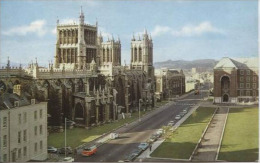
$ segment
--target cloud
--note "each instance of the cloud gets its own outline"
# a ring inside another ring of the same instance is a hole
[[[151,33],[152,36],[154,37],[162,35],[172,30],[170,27],[166,26],[161,26],[157,25]]]
[[[52,29],[51,32],[52,34],[56,35],[57,33],[57,28],[56,27]]]
[[[213,33],[224,34],[224,31],[213,26],[210,22],[206,21],[205,22],[201,22],[200,24],[193,26],[195,25],[187,25],[183,26],[180,30],[176,30],[170,27],[166,26],[162,26],[158,25],[153,29],[151,33],[153,37],[155,37],[160,36],[167,33],[173,35],[171,36],[180,37],[187,37],[198,36],[202,35],[206,33]]]
[[[46,21],[44,20],[37,20],[32,22],[28,25],[21,26],[10,28],[12,29],[7,30],[2,32],[3,35],[13,36],[14,35],[18,35],[22,36],[26,35],[30,33],[34,33],[39,36],[42,36],[46,34],[47,30],[45,26],[46,25]]]
[[[217,33],[221,34],[225,33],[221,30],[217,28],[212,26],[210,22],[203,22],[198,25],[196,26],[191,25],[187,25],[181,28],[180,30],[176,31],[175,30],[171,31],[171,34],[174,36],[186,36],[188,37],[193,36],[197,36],[201,35],[205,33]]]

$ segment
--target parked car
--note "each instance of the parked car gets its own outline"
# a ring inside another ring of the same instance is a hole
[[[158,129],[156,133],[159,134],[163,134],[164,132],[164,130],[162,129]]]
[[[119,137],[119,134],[117,133],[111,133],[110,136],[111,139],[115,139]]]
[[[157,136],[153,134],[148,140],[148,142],[154,142],[159,138]]]
[[[148,148],[149,144],[144,142],[143,142],[139,144],[138,148],[143,149],[141,150],[146,150]]]
[[[186,113],[182,112],[180,112],[179,115],[183,117]]]
[[[49,146],[47,150],[48,150],[48,153],[56,153],[58,149],[52,146]]]
[[[175,118],[177,120],[181,119],[181,116],[180,115],[176,115]]]
[[[138,157],[142,152],[143,150],[139,148],[138,148],[133,151],[132,152],[132,153],[137,155]]]
[[[77,124],[75,122],[70,120],[66,120],[66,125],[69,126],[73,126]]]
[[[183,111],[182,112],[186,114],[188,112],[187,109],[183,109]]]
[[[74,158],[70,157],[66,157],[61,161],[64,162],[74,162]]]
[[[81,156],[90,156],[96,153],[97,152],[97,148],[94,144],[93,146],[86,148],[84,148],[81,154],[83,155]]]
[[[134,153],[132,153],[124,158],[124,162],[130,162],[134,161],[134,159],[138,156]]]
[[[70,147],[66,147],[66,154],[72,154],[73,152],[72,148]],[[65,148],[63,147],[64,148],[60,148],[58,151],[59,154],[65,154]]]
[[[173,126],[174,125],[174,121],[170,121],[168,124],[168,126]]]

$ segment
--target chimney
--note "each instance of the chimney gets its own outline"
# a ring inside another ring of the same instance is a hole
[[[13,89],[13,93],[18,94],[16,95],[21,96],[22,90],[21,85],[19,84],[15,85],[14,85]]]

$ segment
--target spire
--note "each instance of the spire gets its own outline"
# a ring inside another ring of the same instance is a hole
[[[98,21],[96,17],[96,27],[98,27]]]
[[[7,64],[7,68],[10,68],[10,64],[9,55],[8,57]]]
[[[147,31],[145,27],[144,29],[144,34],[148,35],[147,34]]]
[[[112,33],[112,41],[114,41],[114,38]]]
[[[79,20],[79,24],[83,25],[84,23],[84,14],[82,10],[82,6],[81,6]]]
[[[83,15],[82,7],[81,5],[80,11],[80,15]]]
[[[133,32],[133,36],[132,41],[135,41],[135,36]]]
[[[57,15],[57,21],[56,22],[58,26],[59,24],[59,20]]]
[[[120,44],[120,39],[118,34],[118,41]]]
[[[140,41],[141,40],[140,35],[141,34],[138,34],[139,40]]]
[[[152,42],[152,37],[150,32],[150,38],[149,38]]]

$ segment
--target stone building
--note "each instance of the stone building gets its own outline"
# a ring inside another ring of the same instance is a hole
[[[141,40],[140,35],[138,39],[135,39],[135,38],[134,34],[131,43],[131,58],[130,69],[137,69],[142,70],[146,72],[149,78],[153,79],[154,77],[153,57],[153,44],[151,36],[149,37],[147,33],[147,31],[145,28],[142,39]]]
[[[7,66],[0,69],[0,76],[7,80],[3,81],[11,94],[14,90],[13,83],[8,79],[15,76],[17,80],[23,87],[29,85],[28,89],[32,95],[32,97],[41,101],[48,101],[48,125],[55,126],[61,126],[65,117],[76,122],[79,125],[89,127],[112,121],[120,118],[121,113],[129,114],[137,109],[139,99],[143,99],[143,105],[147,107],[152,107],[154,102],[154,88],[152,80],[147,74],[148,70],[153,68],[152,62],[148,64],[148,60],[146,58],[146,68],[136,69],[132,69],[127,66],[121,66],[121,44],[119,38],[116,42],[113,37],[112,39],[104,42],[102,36],[97,34],[98,25],[88,25],[84,23],[84,15],[81,8],[79,19],[79,23],[69,24],[61,24],[57,20],[57,37],[55,55],[55,64],[49,63],[48,67],[41,67],[37,61],[29,63],[26,69],[10,67],[9,60]],[[153,55],[151,50],[148,55]],[[146,41],[148,36],[145,35]],[[154,75],[150,74],[151,78]],[[146,56],[145,52],[143,55]]]
[[[103,38],[101,34],[100,35],[98,38],[99,51],[100,57],[100,66],[105,66],[111,64],[113,65],[111,66],[121,66],[121,43],[119,37],[117,41],[113,39],[115,38],[112,35],[112,40],[108,39],[108,41],[104,42],[103,43]]]
[[[233,59],[225,57],[218,62],[214,68],[214,103],[239,103],[258,102],[258,88],[259,90],[258,81],[258,58],[241,58]]]
[[[37,100],[33,99],[31,95],[27,92],[22,91],[20,83],[13,85],[13,93],[9,93],[8,86],[2,81],[0,81],[1,92],[0,101],[0,139],[1,141],[0,146],[1,162],[25,162],[30,160],[39,161],[43,161],[47,159],[47,102],[38,102]],[[9,84],[13,82],[15,83],[18,81],[12,78]]]
[[[177,71],[179,70],[164,68],[160,68],[162,69],[156,69],[155,72],[156,89],[155,90],[156,99],[159,100],[161,100],[167,98],[172,98],[185,93],[185,76],[182,70]]]
[[[98,59],[99,61],[99,57],[97,49],[98,45],[97,38],[98,25],[93,25],[85,24],[84,21],[84,14],[82,10],[81,8],[80,12],[78,24],[74,23],[75,24],[60,24],[58,19],[57,22],[57,30],[56,28],[57,36],[56,46],[55,61],[55,68],[60,68],[64,65],[66,68],[71,67],[69,68],[83,69],[88,67],[92,60],[93,59],[94,59],[96,63]]]

